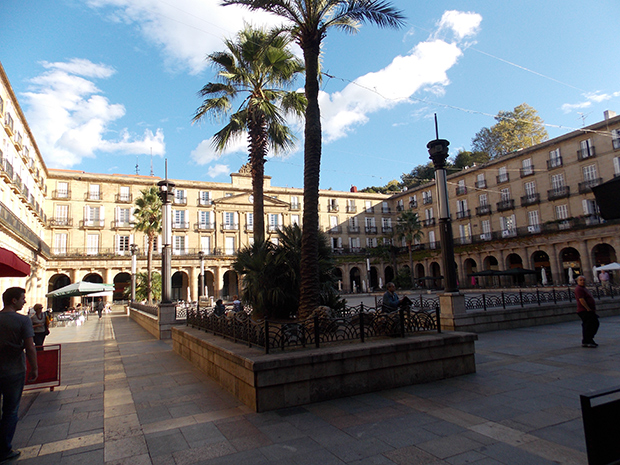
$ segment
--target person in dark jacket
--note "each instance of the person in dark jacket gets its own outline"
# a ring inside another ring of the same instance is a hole
[[[577,303],[577,312],[582,321],[582,347],[591,348],[595,348],[599,346],[593,339],[597,332],[599,327],[598,315],[596,313],[596,307],[595,300],[589,290],[585,287],[586,281],[585,276],[579,276],[577,279],[577,285],[574,292]]]

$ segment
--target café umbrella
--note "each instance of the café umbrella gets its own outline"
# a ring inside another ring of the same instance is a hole
[[[74,283],[55,290],[47,294],[46,297],[67,297],[80,296],[109,291],[114,291],[114,284],[95,283],[83,281],[80,282]]]

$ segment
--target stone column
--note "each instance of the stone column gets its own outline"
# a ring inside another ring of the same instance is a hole
[[[553,248],[553,253],[556,264],[556,271],[552,270],[553,279],[554,281],[554,285],[562,285],[566,284],[564,277],[564,270],[562,265],[562,261],[560,255],[561,250],[559,244],[552,244]],[[550,256],[550,261],[553,260]]]
[[[586,278],[587,282],[593,282],[593,271],[592,260],[586,240],[578,243],[578,250],[581,256],[582,273]]]

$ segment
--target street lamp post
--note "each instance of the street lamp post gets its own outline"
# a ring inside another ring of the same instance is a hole
[[[454,252],[454,244],[448,199],[446,165],[448,154],[449,141],[444,139],[437,139],[430,141],[427,145],[428,150],[435,169],[436,187],[439,206],[439,220],[440,240],[444,272],[444,292],[457,292],[458,288],[456,276],[456,272]]]
[[[131,267],[131,302],[134,303],[136,299],[136,282],[137,260],[138,247],[135,243],[130,245],[130,250],[132,258]]]
[[[162,201],[162,237],[163,241],[162,248],[162,290],[161,303],[171,303],[171,258],[172,252],[171,248],[172,236],[172,215],[171,206],[174,193],[175,184],[168,180],[166,175],[166,179],[158,182],[159,191],[159,195]]]
[[[200,261],[200,272],[198,284],[199,284],[199,288],[198,293],[199,299],[205,295],[205,282],[204,259],[204,251],[200,250],[198,253]]]

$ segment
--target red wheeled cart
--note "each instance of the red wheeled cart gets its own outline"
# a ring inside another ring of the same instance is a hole
[[[45,388],[49,388],[52,392],[56,386],[60,386],[61,366],[61,344],[51,344],[38,347],[36,347],[38,367],[38,378],[33,382],[27,382],[23,390],[31,390]],[[27,360],[27,372],[29,372],[29,365]]]

